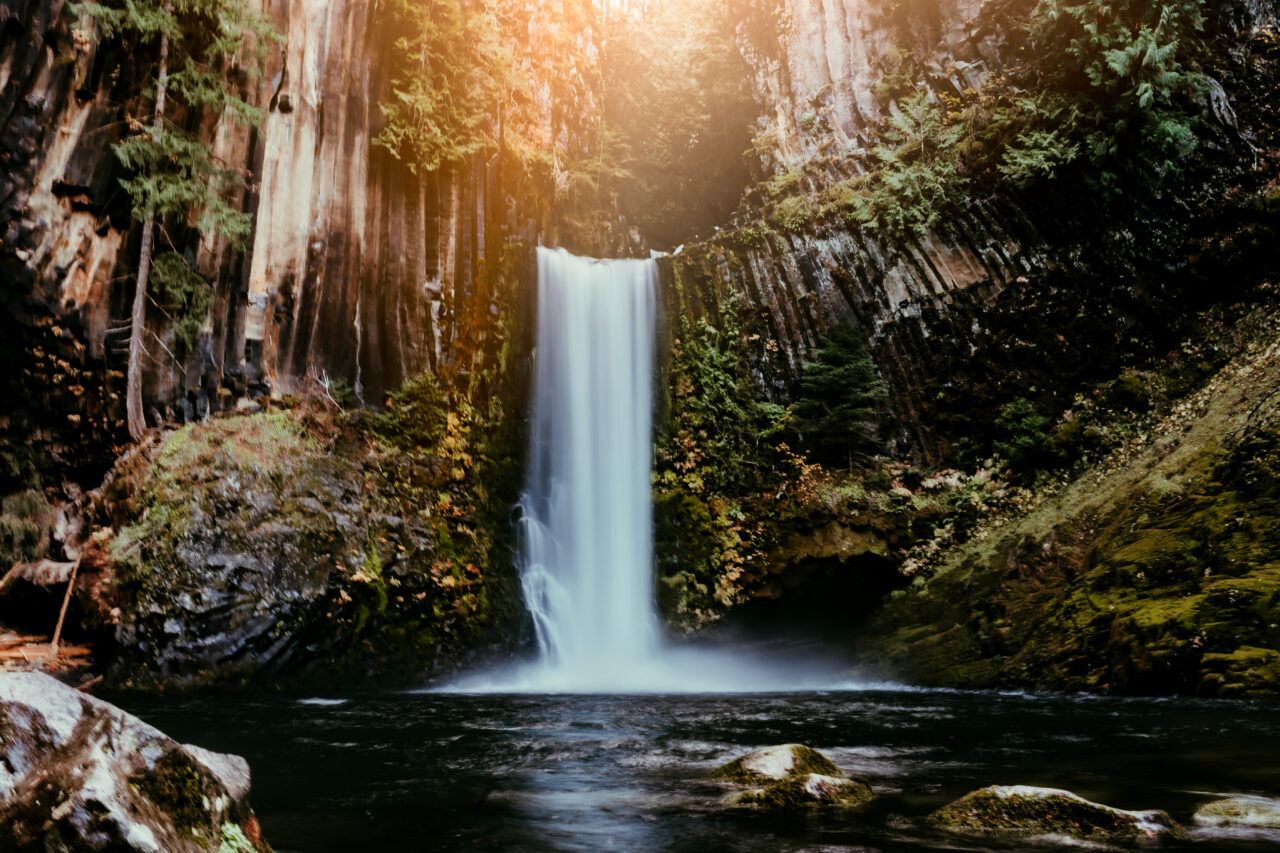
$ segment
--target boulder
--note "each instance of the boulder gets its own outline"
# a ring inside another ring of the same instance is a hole
[[[1163,810],[1127,811],[1092,802],[1066,790],[1019,785],[1015,786],[993,786],[974,791],[937,811],[928,819],[931,824],[945,831],[966,835],[1000,838],[1024,838],[1040,836],[1064,837],[1099,842],[1138,842],[1184,838],[1184,831]]]
[[[196,853],[265,851],[248,801],[250,768],[243,758],[179,744],[155,728],[109,704],[81,693],[42,673],[0,674],[0,849],[24,853],[111,851],[117,853]]]
[[[415,685],[457,666],[464,655],[487,655],[490,644],[516,644],[519,631],[518,587],[506,548],[506,503],[491,535],[470,535],[490,517],[479,513],[472,480],[457,481],[447,460],[436,454],[370,448],[350,424],[330,426],[348,431],[330,445],[303,409],[221,418],[166,434],[151,456],[126,456],[92,498],[92,516],[101,528],[112,582],[100,587],[107,601],[96,629],[115,638],[105,675],[110,687],[127,690],[242,687],[266,677],[275,686],[380,683]],[[447,519],[435,504],[449,494]]]
[[[1193,818],[1196,824],[1204,826],[1256,829],[1280,829],[1280,800],[1254,796],[1238,796],[1218,800],[1202,805],[1195,813]]]
[[[786,744],[755,751],[726,764],[714,771],[711,777],[744,788],[730,795],[728,802],[732,805],[787,810],[817,807],[862,808],[875,797],[866,781],[848,777],[828,758],[812,748],[799,744]]]

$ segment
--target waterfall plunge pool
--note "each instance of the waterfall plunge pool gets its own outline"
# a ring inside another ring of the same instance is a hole
[[[1280,795],[1280,703],[1268,701],[1153,699],[900,690],[714,695],[577,695],[363,694],[335,697],[122,697],[116,701],[176,738],[248,757],[254,773],[253,800],[267,839],[279,853],[398,852],[445,850],[568,851],[978,851],[1055,849],[1017,844],[976,843],[938,835],[923,820],[930,812],[971,790],[991,784],[1036,784],[1063,788],[1121,808],[1162,808],[1189,827],[1195,806],[1224,794]],[[848,773],[867,777],[880,797],[869,812],[858,815],[814,813],[790,818],[721,809],[722,789],[703,778],[712,768],[753,748],[788,742],[804,742],[825,751]],[[1280,848],[1280,831],[1239,836],[1193,828],[1189,850],[1260,851]]]

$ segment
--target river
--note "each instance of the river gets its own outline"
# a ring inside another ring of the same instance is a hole
[[[1126,698],[902,690],[770,694],[670,695],[474,695],[451,693],[382,693],[324,697],[135,697],[116,700],[178,739],[248,757],[254,771],[254,802],[266,837],[279,853],[395,853],[440,850],[572,851],[829,851],[1026,850],[1029,845],[974,843],[936,834],[923,820],[931,811],[975,788],[991,784],[1033,784],[1065,788],[1120,808],[1162,808],[1189,827],[1195,806],[1220,794],[1280,795],[1280,702]],[[755,747],[799,741],[821,749],[850,774],[866,777],[879,796],[873,808],[863,814],[815,813],[786,817],[722,809],[723,788],[704,779],[710,769]],[[1262,851],[1280,849],[1280,831],[1234,837],[1217,830],[1193,830],[1190,850]]]

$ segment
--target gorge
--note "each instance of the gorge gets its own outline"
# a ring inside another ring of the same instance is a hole
[[[1270,0],[987,0],[507,0],[185,0],[178,4],[0,0],[0,439],[0,669],[42,667],[202,746],[249,755],[266,839],[282,850],[419,849],[417,820],[432,827],[430,849],[937,849],[1012,849],[1003,841],[960,841],[925,820],[959,795],[995,782],[1066,788],[1103,803],[1167,809],[1199,849],[1267,849],[1274,826],[1192,825],[1208,791],[1273,801],[1280,793],[1262,774],[1280,688],[1280,393],[1275,246],[1280,227],[1280,21]],[[741,751],[795,740],[810,742],[871,784],[879,799],[859,815],[725,813],[709,772]],[[1061,726],[1062,737],[1038,745],[1039,719]],[[435,785],[401,769],[416,763],[449,780]],[[350,779],[303,779],[348,761]]]

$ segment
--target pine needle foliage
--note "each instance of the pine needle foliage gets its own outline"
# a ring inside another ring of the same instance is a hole
[[[844,323],[830,328],[817,349],[814,360],[804,363],[799,392],[792,406],[794,427],[817,459],[848,461],[851,467],[853,458],[871,456],[880,450],[876,427],[881,407],[887,395],[887,389],[872,358],[860,329],[852,323]]]
[[[156,0],[126,0],[119,2],[73,4],[71,13],[89,17],[101,38],[120,41],[135,57],[164,37],[168,39],[172,68],[166,79],[167,94],[188,112],[206,110],[215,115],[226,115],[249,126],[262,121],[264,113],[244,99],[235,81],[256,76],[269,50],[281,40],[268,20],[242,0],[176,0],[167,4]],[[120,183],[131,199],[133,217],[141,222],[149,216],[190,220],[206,237],[222,237],[241,248],[251,229],[251,217],[237,207],[233,194],[244,186],[244,172],[215,160],[211,147],[187,128],[167,120],[158,128],[130,116],[130,134],[114,147],[114,153],[129,174]],[[150,86],[153,97],[156,80],[152,76]]]
[[[173,330],[175,341],[180,352],[191,352],[212,302],[213,288],[206,279],[188,265],[185,259],[177,252],[162,252],[154,257],[151,280],[157,299],[165,310],[174,320]]]
[[[372,141],[408,165],[413,174],[436,171],[496,144],[496,109],[505,80],[515,71],[512,50],[502,37],[496,15],[485,0],[393,0],[389,9],[394,30],[407,33],[395,41],[395,70],[392,98],[380,105],[387,124]]]
[[[139,441],[147,429],[142,396],[148,292],[158,231],[175,251],[165,220],[185,231],[193,224],[205,239],[224,238],[233,248],[242,249],[251,227],[251,216],[240,208],[234,195],[245,184],[242,171],[216,161],[211,147],[193,130],[204,111],[248,123],[260,122],[263,114],[242,97],[237,81],[255,76],[271,45],[280,39],[269,22],[243,0],[93,0],[71,6],[72,12],[97,25],[91,36],[118,40],[132,57],[154,56],[154,64],[139,75],[148,82],[140,93],[151,98],[155,112],[147,123],[128,115],[128,135],[113,150],[128,173],[120,184],[132,200],[132,217],[142,224],[139,256],[131,314],[126,390],[126,415],[129,434]],[[200,291],[171,259],[163,269],[172,286],[186,290],[182,313],[173,318],[183,346],[188,349],[208,310],[208,298],[196,298]]]

